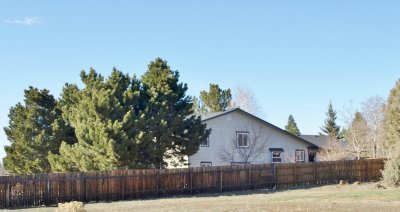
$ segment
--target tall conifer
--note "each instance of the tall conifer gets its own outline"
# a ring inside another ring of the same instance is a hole
[[[158,168],[164,167],[168,158],[178,158],[179,161],[183,162],[185,157],[196,153],[202,140],[206,139],[210,132],[206,129],[206,125],[201,123],[201,118],[193,115],[193,105],[191,97],[186,95],[187,85],[179,82],[179,72],[171,70],[166,61],[158,58],[149,64],[148,69],[142,77],[143,89],[146,105],[143,115],[145,122],[143,141],[140,146],[142,154],[144,154],[142,158],[148,163]]]
[[[3,162],[6,170],[13,174],[29,174],[50,172],[51,168],[47,158],[49,153],[58,153],[60,145],[63,140],[69,143],[75,142],[75,137],[72,128],[67,125],[62,119],[60,110],[57,106],[58,103],[53,96],[46,89],[40,90],[30,86],[25,92],[24,99],[24,104],[19,103],[10,109],[9,120],[9,126],[4,128],[8,139],[12,144],[5,147],[6,155]]]
[[[285,125],[285,130],[295,135],[300,135],[300,132],[297,126],[297,123],[295,121],[293,116],[291,115],[289,115],[288,120],[288,122],[286,126]]]
[[[336,124],[337,114],[335,110],[334,110],[331,101],[328,107],[328,111],[326,113],[327,118],[326,119],[324,122],[324,124],[321,128],[322,132],[329,136],[329,137],[336,138],[341,138],[340,128],[341,127]]]
[[[64,119],[73,126],[79,143],[71,145],[63,142],[60,149],[60,154],[51,154],[49,157],[53,171],[84,171],[107,170],[136,167],[139,159],[137,148],[137,144],[141,135],[137,128],[138,114],[140,110],[140,85],[138,80],[134,77],[132,78],[115,69],[111,73],[110,77],[106,79],[91,68],[90,73],[81,72],[81,78],[85,87],[80,89],[75,85],[67,84],[64,88],[62,96],[62,109]]]

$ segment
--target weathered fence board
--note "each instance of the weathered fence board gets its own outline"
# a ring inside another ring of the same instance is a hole
[[[273,188],[286,188],[291,186],[329,184],[337,183],[341,180],[354,181],[365,181],[378,180],[381,176],[381,171],[384,165],[384,159],[371,159],[365,160],[307,163],[277,164],[263,164],[215,167],[202,167],[178,169],[167,169],[161,170],[153,169],[131,170],[119,170],[83,173],[64,173],[15,176],[0,176],[0,208],[19,208],[54,204],[76,200],[85,202],[102,201],[112,201],[182,194],[194,194],[202,192],[217,192],[248,189]]]

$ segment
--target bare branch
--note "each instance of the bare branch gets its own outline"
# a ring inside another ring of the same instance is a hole
[[[366,120],[369,128],[369,135],[371,143],[372,153],[373,158],[381,157],[384,156],[383,147],[384,129],[383,125],[384,121],[384,99],[379,96],[373,96],[368,99],[362,103],[362,113]]]
[[[267,147],[268,141],[267,137],[263,133],[261,124],[257,126],[253,124],[250,129],[250,130],[246,127],[240,128],[241,131],[249,132],[248,141],[248,147],[237,147],[237,138],[236,131],[234,136],[227,145],[220,147],[219,153],[219,157],[220,161],[228,163],[237,162],[246,163],[250,163],[256,160],[259,156],[267,151]]]
[[[243,85],[240,85],[235,87],[233,97],[233,101],[232,99],[230,108],[239,108],[245,111],[254,115],[261,115],[261,109],[258,103],[253,91],[248,87]]]
[[[340,140],[336,139],[336,137],[329,137],[328,140],[327,144],[324,148],[319,151],[318,152],[317,156],[319,161],[333,161],[344,160],[349,158],[349,154],[347,150]]]

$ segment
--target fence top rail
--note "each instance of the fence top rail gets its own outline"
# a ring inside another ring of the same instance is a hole
[[[376,163],[381,163],[385,161],[384,157],[379,159],[370,159],[352,160],[319,162],[307,163],[270,163],[258,164],[225,166],[205,167],[175,168],[177,169],[133,169],[115,170],[107,171],[85,172],[52,173],[46,173],[31,175],[18,175],[0,176],[0,184],[10,182],[33,181],[31,182],[62,180],[70,180],[74,179],[78,180],[87,179],[105,179],[125,177],[133,177],[165,175],[180,175],[194,173],[233,172],[238,172],[248,170],[271,170],[277,167],[281,168],[297,166],[298,167],[311,167],[315,165],[335,165],[365,163],[365,162]]]

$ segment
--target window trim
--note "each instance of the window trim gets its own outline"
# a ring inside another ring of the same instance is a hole
[[[305,150],[301,149],[296,149],[295,152],[295,162],[305,162]],[[302,156],[303,156],[302,160],[297,160],[297,152],[302,152]]]
[[[250,143],[249,138],[249,132],[247,131],[236,131],[236,147],[239,148],[249,148],[249,141]],[[245,146],[239,146],[239,136],[240,134],[244,134],[247,135],[247,145]]]
[[[210,144],[209,137],[205,140],[207,141],[207,145],[203,145],[203,141],[201,144],[201,147],[210,147]]]
[[[200,163],[200,167],[212,167],[212,162],[210,161],[201,161]],[[207,164],[209,165],[206,165]]]
[[[283,161],[283,157],[282,155],[283,151],[271,151],[271,162],[274,163],[282,163]],[[274,153],[279,153],[280,155],[280,157],[274,157]],[[280,159],[280,161],[274,161],[274,159]]]

